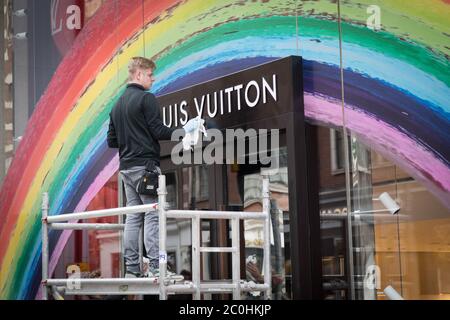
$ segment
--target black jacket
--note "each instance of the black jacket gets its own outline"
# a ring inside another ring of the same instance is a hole
[[[107,135],[107,143],[110,148],[119,148],[120,170],[124,170],[134,166],[146,165],[147,160],[154,160],[159,166],[160,152],[159,140],[170,140],[174,130],[164,125],[160,117],[159,106],[155,96],[151,93],[145,91],[144,87],[137,84],[128,84],[124,92],[110,112],[110,118],[109,129]]]

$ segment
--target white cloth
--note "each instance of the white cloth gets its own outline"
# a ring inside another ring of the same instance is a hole
[[[195,130],[198,127],[199,123],[197,123],[201,120],[200,117],[196,116],[198,117],[193,118],[188,121],[187,122],[183,127],[183,128],[185,131],[186,132],[191,132]]]
[[[190,150],[192,146],[196,145],[198,142],[201,132],[206,137],[207,137],[207,133],[205,128],[204,126],[205,120],[201,119],[201,118],[202,117],[198,116],[195,118],[196,122],[196,127],[192,130],[186,133],[183,139],[182,138],[183,148],[185,150]]]

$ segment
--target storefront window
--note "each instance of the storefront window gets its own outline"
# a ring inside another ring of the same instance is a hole
[[[327,155],[333,155],[332,143],[327,139],[329,128],[319,127],[320,201],[322,253],[323,291],[324,299],[350,299],[351,281],[353,281],[354,299],[379,300],[389,299],[385,292],[388,285],[405,299],[449,299],[450,280],[447,275],[450,269],[448,239],[450,232],[450,211],[419,182],[406,172],[376,151],[364,144],[355,136],[349,137],[351,173],[351,203],[352,209],[350,213],[351,231],[348,230],[348,217],[344,173],[336,174],[329,165]],[[349,268],[349,254],[353,256],[353,268]],[[386,198],[393,200],[390,206]],[[353,275],[348,271],[353,269]]]
[[[185,278],[189,278],[191,270],[191,233],[190,231],[191,225],[189,220],[172,219],[168,218],[167,221],[167,239],[168,269],[179,274],[183,274]],[[166,177],[166,185],[167,193],[166,200],[168,205],[167,209],[170,210],[177,209],[179,205],[178,196],[178,190],[180,187],[178,180],[177,171],[169,171],[163,173]]]
[[[276,150],[271,150],[273,159],[279,164],[279,168],[269,176],[269,182],[271,214],[271,255],[272,277],[272,299],[288,299],[292,298],[291,285],[291,279],[289,220],[288,181],[287,156],[287,148],[283,147]],[[227,166],[227,193],[229,206],[237,210],[250,211],[262,211],[262,172],[266,169],[260,164],[236,164]],[[243,222],[243,236],[245,246],[244,250],[245,262],[245,280],[257,283],[264,283],[263,252],[264,241],[263,232],[263,221],[250,219]],[[253,292],[245,295],[245,299],[262,299],[261,292]]]
[[[450,279],[447,275],[450,270],[450,257],[448,239],[450,232],[450,211],[421,184],[407,173],[375,151],[367,149],[370,159],[369,175],[369,185],[371,192],[364,206],[356,207],[354,211],[359,210],[368,214],[354,215],[354,241],[361,249],[355,251],[355,269],[365,276],[358,283],[357,298],[362,299],[386,299],[385,288],[390,286],[398,292],[403,298],[423,300],[434,299],[450,299]],[[398,206],[398,212],[393,213],[392,207],[386,204],[386,197],[391,198]],[[364,184],[354,184],[355,189],[365,188]],[[367,238],[367,230],[371,231],[371,237]]]

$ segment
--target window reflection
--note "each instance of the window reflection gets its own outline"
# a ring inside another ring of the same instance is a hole
[[[272,283],[272,299],[291,299],[291,273],[289,243],[289,212],[288,189],[287,149],[284,147],[278,150],[272,150],[272,157],[276,156],[281,168],[269,176],[269,182],[271,214],[271,249]],[[250,211],[262,211],[262,179],[261,170],[265,169],[259,164],[252,165],[246,164],[235,164],[227,167],[228,186],[227,193],[229,206],[237,210]],[[263,221],[259,220],[249,219],[243,221],[243,236],[245,243],[244,253],[245,259],[245,280],[260,283],[264,283],[263,252],[264,240],[263,233]],[[245,293],[245,299],[263,299],[260,292]]]
[[[198,165],[181,169],[182,181],[182,209],[189,210],[206,210],[210,208],[209,201],[209,183],[208,166],[204,165]],[[183,220],[177,219],[179,226],[181,243],[180,244],[180,254],[183,261],[179,273],[186,274],[185,279],[191,278],[192,266],[191,254],[192,246],[191,220]],[[211,254],[202,253],[201,256],[201,277],[202,281],[212,279],[212,259]],[[211,230],[209,220],[201,219],[201,232],[200,236],[201,246],[205,247],[210,246],[211,240]],[[203,299],[210,300],[212,295],[204,294]]]
[[[347,211],[344,173],[334,170],[333,159],[339,159],[339,148],[334,148],[337,142],[336,134],[329,134],[330,128],[318,127],[320,190],[321,239],[323,283],[324,299],[346,299],[350,297],[350,281],[354,281],[355,299],[376,300],[388,299],[383,289],[391,285],[404,299],[450,299],[450,250],[448,241],[450,232],[450,211],[439,201],[419,182],[388,159],[369,146],[362,144],[355,135],[349,138],[351,177],[350,189],[352,210],[351,217],[351,240],[347,236]],[[387,193],[402,208],[396,215],[391,214],[380,199],[382,193]],[[348,274],[349,253],[353,256],[353,277]]]
[[[198,166],[190,167],[182,169],[183,189],[183,209],[206,209],[210,207],[208,201],[209,197],[208,174],[208,166],[204,165],[200,165]]]

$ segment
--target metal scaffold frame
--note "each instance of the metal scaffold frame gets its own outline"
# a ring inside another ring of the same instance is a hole
[[[271,295],[270,238],[270,215],[269,182],[268,176],[263,176],[262,193],[263,212],[229,211],[177,210],[166,210],[166,179],[165,175],[159,175],[158,203],[134,206],[48,216],[49,201],[47,192],[43,194],[42,209],[42,299],[47,300],[50,292],[57,300],[62,298],[61,294],[70,295],[158,295],[161,300],[166,300],[169,294],[185,293],[192,293],[194,300],[201,300],[201,293],[231,293],[234,300],[240,300],[242,292],[259,291],[264,292],[264,299],[270,299]],[[48,238],[50,229],[59,230],[85,230],[98,229],[123,230],[124,224],[92,223],[79,223],[78,220],[91,218],[124,215],[134,213],[143,213],[151,210],[158,210],[159,218],[159,262],[160,274],[159,278],[93,278],[87,279],[70,277],[62,279],[49,279],[49,243]],[[192,219],[192,281],[185,281],[180,283],[171,277],[167,277],[167,256],[166,245],[167,218],[184,219]],[[264,220],[263,232],[264,236],[264,284],[257,284],[251,281],[240,280],[240,245],[239,220],[254,219]],[[232,254],[232,279],[209,283],[201,281],[200,266],[200,256],[201,252],[227,252]],[[202,247],[200,237],[200,225],[201,219],[227,219],[232,221],[232,247]]]

